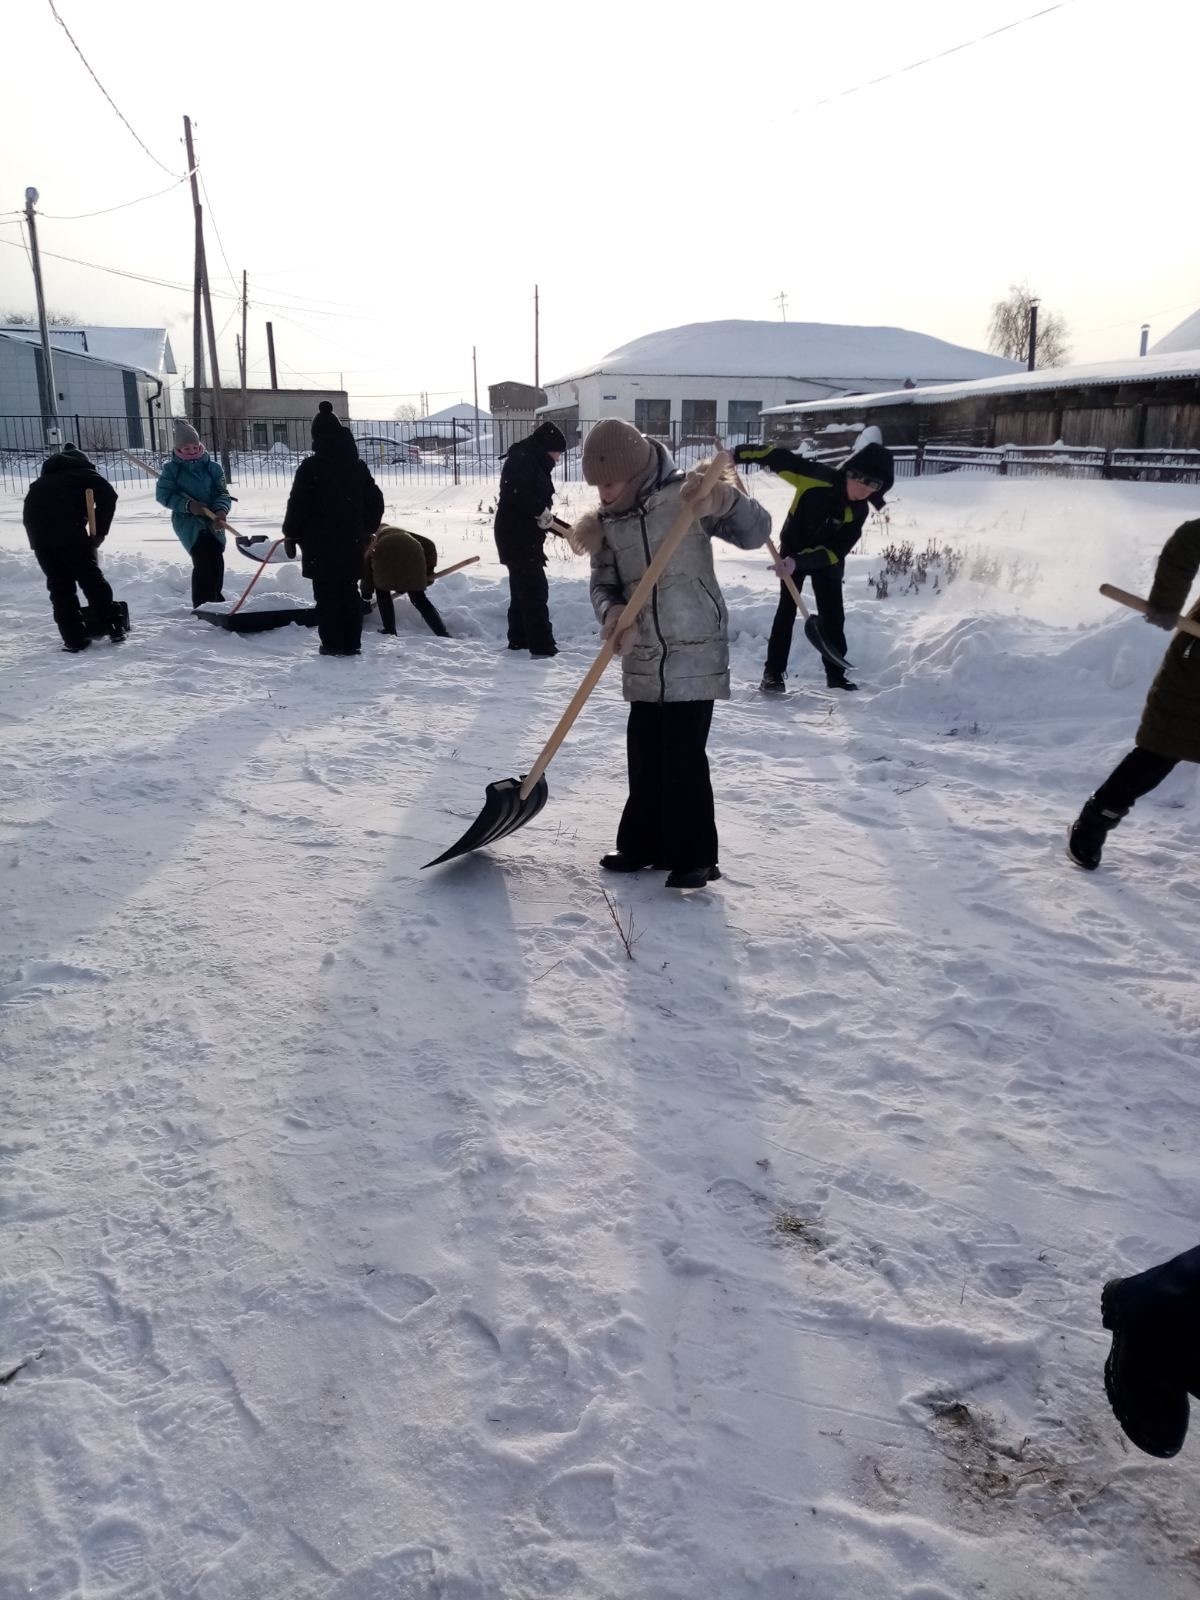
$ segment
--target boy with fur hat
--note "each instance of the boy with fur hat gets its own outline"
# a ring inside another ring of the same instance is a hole
[[[836,655],[846,658],[843,589],[846,556],[859,539],[869,508],[881,508],[894,480],[893,456],[881,443],[871,442],[859,449],[838,469],[778,447],[739,445],[733,452],[735,462],[766,467],[796,489],[780,535],[780,573],[795,574],[798,589],[810,578],[822,634]],[[797,609],[783,582],[760,687],[767,692],[782,692]],[[842,668],[825,661],[827,686],[849,691],[858,689]]]
[[[31,548],[46,578],[54,618],[66,651],[77,654],[92,643],[78,602],[77,585],[101,620],[107,620],[109,635],[115,643],[125,639],[125,626],[110,587],[99,566],[96,551],[111,528],[118,496],[110,483],[95,470],[91,461],[71,444],[44,462],[39,478],[31,485],[23,506],[23,520]],[[96,534],[93,540],[88,529],[86,491],[92,490],[95,508]]]
[[[558,653],[548,610],[548,587],[544,546],[547,531],[556,531],[551,506],[554,496],[552,471],[566,448],[566,439],[556,424],[545,422],[507,451],[501,476],[493,531],[500,561],[508,570],[510,597],[508,616],[508,649],[529,651],[534,658],[552,657]]]
[[[613,638],[622,663],[624,697],[630,704],[627,735],[629,794],[617,833],[616,850],[602,857],[601,866],[617,873],[665,867],[669,888],[698,889],[720,876],[714,804],[706,748],[715,700],[730,697],[727,613],[715,574],[711,541],[715,535],[745,550],[763,546],[772,531],[769,512],[727,480],[719,482],[704,502],[699,501],[701,466],[685,477],[664,447],[621,419],[606,419],[590,430],[583,448],[583,476],[599,491],[600,507],[578,519],[569,537],[574,548],[591,555],[591,598],[605,638]],[[682,501],[691,505],[695,520],[639,615],[626,627],[621,626],[625,604],[675,522]]]
[[[207,602],[223,600],[225,519],[233,504],[221,467],[206,450],[195,428],[181,418],[174,423],[174,453],[159,474],[156,487],[156,501],[172,511],[172,529],[190,555],[193,570],[191,590],[193,610]]]
[[[365,554],[362,590],[364,599],[374,598],[378,607],[382,633],[395,636],[397,632],[393,593],[407,596],[436,637],[450,637],[439,613],[425,593],[435,574],[437,565],[437,549],[432,540],[397,527],[383,525],[378,529]]]
[[[360,654],[363,610],[359,589],[366,546],[383,519],[384,499],[366,464],[360,460],[353,434],[339,422],[329,401],[321,401],[312,425],[313,454],[301,463],[294,478],[282,527],[287,546],[301,546],[303,575],[312,581],[321,655],[351,656]]]

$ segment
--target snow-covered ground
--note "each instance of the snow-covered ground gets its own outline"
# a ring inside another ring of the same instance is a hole
[[[360,660],[322,661],[308,629],[235,637],[189,616],[186,569],[149,489],[125,489],[104,564],[134,618],[128,644],[62,655],[13,496],[0,501],[0,840],[4,1113],[0,1136],[0,1378],[0,1487],[0,1597],[244,1600],[1058,1600],[1196,1594],[1200,1439],[1166,1465],[1127,1448],[1103,1398],[1099,1284],[1198,1240],[1200,813],[1195,768],[1182,768],[1113,836],[1103,870],[1089,877],[1065,861],[1064,825],[1126,747],[1165,638],[1095,594],[1103,579],[1143,592],[1159,545],[1197,500],[1176,487],[953,478],[899,484],[888,537],[965,548],[964,573],[944,591],[873,598],[882,529],[850,560],[848,634],[862,692],[832,699],[799,636],[786,699],[755,690],[775,595],[762,555],[719,557],[734,628],[734,698],[717,709],[712,746],[725,878],[710,894],[669,896],[658,875],[600,881],[623,795],[623,712],[612,672],[554,762],[543,816],[492,851],[422,874],[480,808],[485,782],[525,770],[596,648],[583,564],[558,555],[550,569],[561,656],[540,664],[503,651],[504,588],[478,486],[390,497],[389,518],[435,535],[444,558],[485,557],[433,591],[455,638],[439,641],[403,603],[398,639],[367,630]],[[283,493],[247,490],[235,510],[244,532],[276,529]],[[306,593],[294,567],[278,566],[262,583]],[[760,475],[753,488],[781,513],[787,491]]]

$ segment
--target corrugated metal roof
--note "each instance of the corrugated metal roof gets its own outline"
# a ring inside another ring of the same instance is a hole
[[[70,326],[50,329],[51,347],[64,349],[74,354],[86,354],[107,363],[142,372],[157,379],[178,372],[166,328],[122,328],[93,325]],[[27,324],[3,328],[5,333],[29,342],[40,342],[39,327]]]
[[[1005,395],[1048,389],[1070,388],[1144,382],[1173,377],[1200,377],[1200,349],[1103,363],[1068,365],[958,383],[936,385],[914,390],[893,390],[827,400],[800,402],[766,409],[764,416],[854,410],[869,406],[933,405],[991,394]]]

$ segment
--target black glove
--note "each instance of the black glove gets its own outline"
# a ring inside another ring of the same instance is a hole
[[[296,559],[298,548],[294,540],[284,538],[284,548],[286,557],[290,560]]]

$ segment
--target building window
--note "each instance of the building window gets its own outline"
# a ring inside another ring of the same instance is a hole
[[[274,443],[287,445],[289,441],[288,436],[288,426],[286,422],[277,421],[273,425],[273,435]]]
[[[266,422],[253,422],[252,427],[252,448],[266,450],[268,443],[268,431]]]
[[[682,429],[685,438],[695,435],[701,435],[708,439],[715,437],[716,431],[716,414],[717,408],[715,400],[683,400],[682,405]]]
[[[730,436],[746,438],[759,438],[761,430],[760,414],[763,404],[758,400],[730,400],[728,408],[728,432]]]
[[[644,435],[666,438],[670,435],[670,399],[663,400],[636,398],[635,403],[635,425]]]

